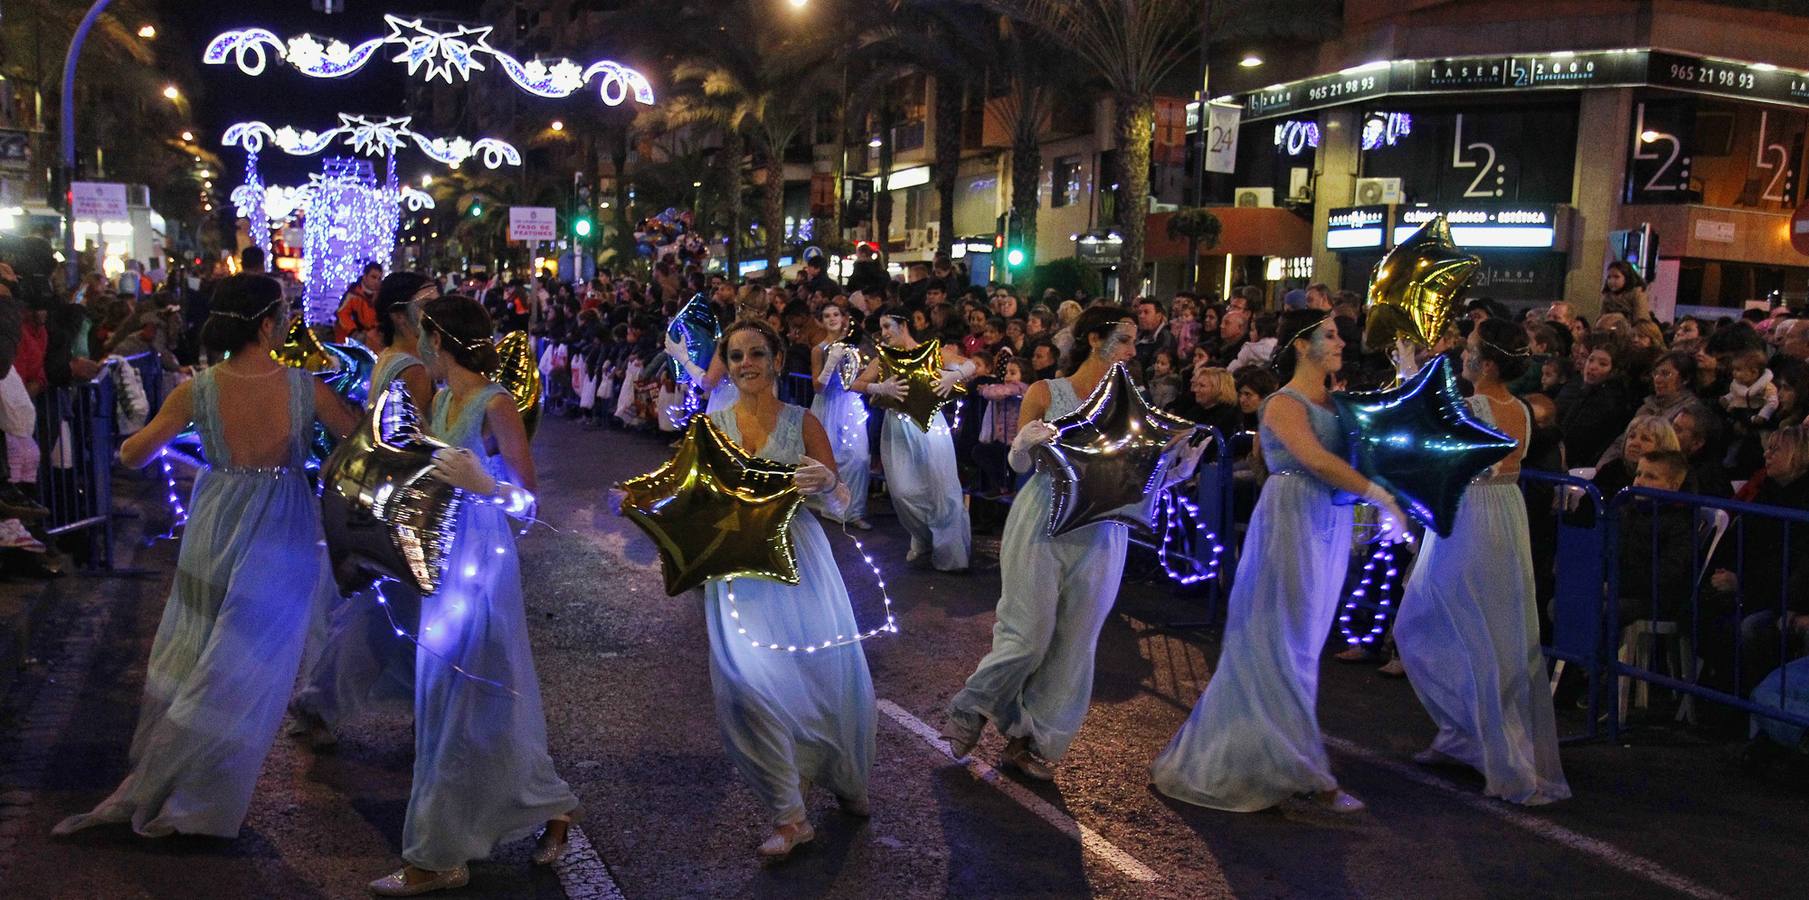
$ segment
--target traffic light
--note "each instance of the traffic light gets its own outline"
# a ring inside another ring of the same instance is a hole
[[[575,218],[573,226],[573,232],[575,236],[580,239],[588,238],[591,234],[593,229],[593,224],[589,215],[585,214],[581,214]]]
[[[469,211],[471,216],[474,218],[480,218],[483,213],[482,205],[478,202],[474,202],[471,206]]]
[[[997,233],[995,237],[995,248],[1003,251],[1004,260],[1007,270],[1014,270],[1023,266],[1027,259],[1021,220],[1010,209],[998,217]]]

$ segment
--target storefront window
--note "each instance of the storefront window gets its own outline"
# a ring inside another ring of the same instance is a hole
[[[1569,103],[1497,108],[1469,105],[1463,108],[1387,106],[1364,110],[1360,173],[1363,178],[1398,178],[1407,203],[1452,204],[1483,202],[1569,203],[1572,193],[1576,147],[1576,107]]]
[[[1056,158],[1052,167],[1051,200],[1051,208],[1062,208],[1077,202],[1081,195],[1081,158],[1078,154]]]
[[[1636,97],[1628,142],[1626,198],[1628,203],[1697,203],[1705,206],[1785,211],[1796,207],[1800,193],[1799,176],[1805,152],[1805,131],[1809,129],[1809,114],[1793,109],[1704,98],[1649,94]]]

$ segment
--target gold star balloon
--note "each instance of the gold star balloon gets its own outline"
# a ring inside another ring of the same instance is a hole
[[[521,417],[528,436],[532,438],[537,428],[541,405],[542,380],[530,335],[524,331],[514,331],[497,340],[496,347],[500,360],[496,370],[486,374],[489,378],[505,388],[510,394]]]
[[[879,379],[886,380],[896,377],[904,380],[907,391],[905,397],[898,399],[876,395],[871,401],[880,407],[903,413],[927,433],[936,414],[957,395],[965,392],[965,386],[958,383],[948,397],[938,396],[935,386],[941,375],[941,346],[939,340],[930,340],[911,350],[900,349],[882,343],[876,348],[880,366]]]
[[[1439,214],[1383,256],[1374,269],[1369,288],[1365,344],[1372,350],[1387,350],[1402,336],[1421,346],[1430,346],[1437,341],[1458,311],[1461,299],[1481,259],[1461,252],[1454,243],[1445,217]]]
[[[752,456],[728,438],[706,415],[694,416],[674,456],[654,471],[620,483],[624,494],[620,513],[649,535],[661,556],[666,591],[672,597],[717,578],[758,577],[795,585],[799,582],[796,554],[787,529],[803,500],[793,484],[794,467]]]
[[[361,426],[339,444],[320,470],[322,518],[329,554],[342,587],[357,588],[361,571],[394,578],[416,588],[423,597],[434,593],[441,581],[450,553],[463,493],[431,475],[434,453],[449,446],[421,431],[418,414],[402,381],[396,380],[382,392]]]
[[[1157,410],[1147,403],[1123,363],[1116,363],[1075,411],[1048,422],[1060,432],[1054,440],[1035,449],[1040,470],[1048,474],[1052,499],[1047,532],[1053,537],[1097,522],[1115,522],[1151,528],[1156,500],[1169,463],[1169,451],[1199,427],[1194,422]]]
[[[272,358],[283,365],[318,374],[339,371],[340,359],[326,349],[315,334],[306,324],[304,319],[298,317],[294,321],[284,344],[278,349],[271,352]]]

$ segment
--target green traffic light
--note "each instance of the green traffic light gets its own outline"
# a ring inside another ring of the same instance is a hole
[[[587,237],[592,233],[592,224],[589,219],[581,218],[575,222],[574,229],[575,234],[580,238]]]
[[[1022,265],[1025,260],[1025,255],[1022,249],[1016,248],[1012,248],[1006,253],[1006,259],[1009,267],[1016,267]]]
[[[482,217],[482,209],[481,204],[474,203],[470,208],[470,213],[472,217]]]

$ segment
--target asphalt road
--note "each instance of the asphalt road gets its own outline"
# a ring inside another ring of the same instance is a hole
[[[530,869],[527,842],[500,848],[457,897],[1277,897],[1780,896],[1795,892],[1809,796],[1798,772],[1742,773],[1733,762],[1733,748],[1661,726],[1637,731],[1621,743],[1566,746],[1563,759],[1576,799],[1531,811],[1480,798],[1480,779],[1462,771],[1420,769],[1408,760],[1432,733],[1407,684],[1327,660],[1320,709],[1339,778],[1371,808],[1343,818],[1298,805],[1244,816],[1203,810],[1165,799],[1147,787],[1147,765],[1182,722],[1210,674],[1217,634],[1159,624],[1199,617],[1198,601],[1175,597],[1162,582],[1129,580],[1101,641],[1093,710],[1053,785],[1022,782],[991,768],[1001,745],[992,735],[966,767],[952,762],[934,738],[944,704],[989,645],[997,569],[956,576],[907,569],[896,521],[879,514],[866,547],[883,566],[903,632],[866,643],[881,707],[871,821],[843,818],[825,794],[811,800],[819,839],[784,865],[760,866],[752,850],[765,835],[765,817],[722,753],[711,707],[700,597],[665,597],[652,545],[607,510],[606,486],[657,464],[666,442],[549,419],[536,439],[546,527],[522,541],[525,585],[554,758],[585,804],[584,837],[557,872]],[[163,897],[363,897],[365,882],[396,868],[413,745],[408,722],[370,718],[347,729],[336,749],[315,754],[279,738],[240,838],[140,840],[121,827],[51,840],[50,825],[100,799],[119,780],[175,544],[128,545],[121,564],[143,567],[140,577],[74,577],[57,584],[52,619],[36,632],[33,664],[0,707],[0,896],[12,898]],[[850,541],[831,530],[863,623],[882,615],[878,593]]]

